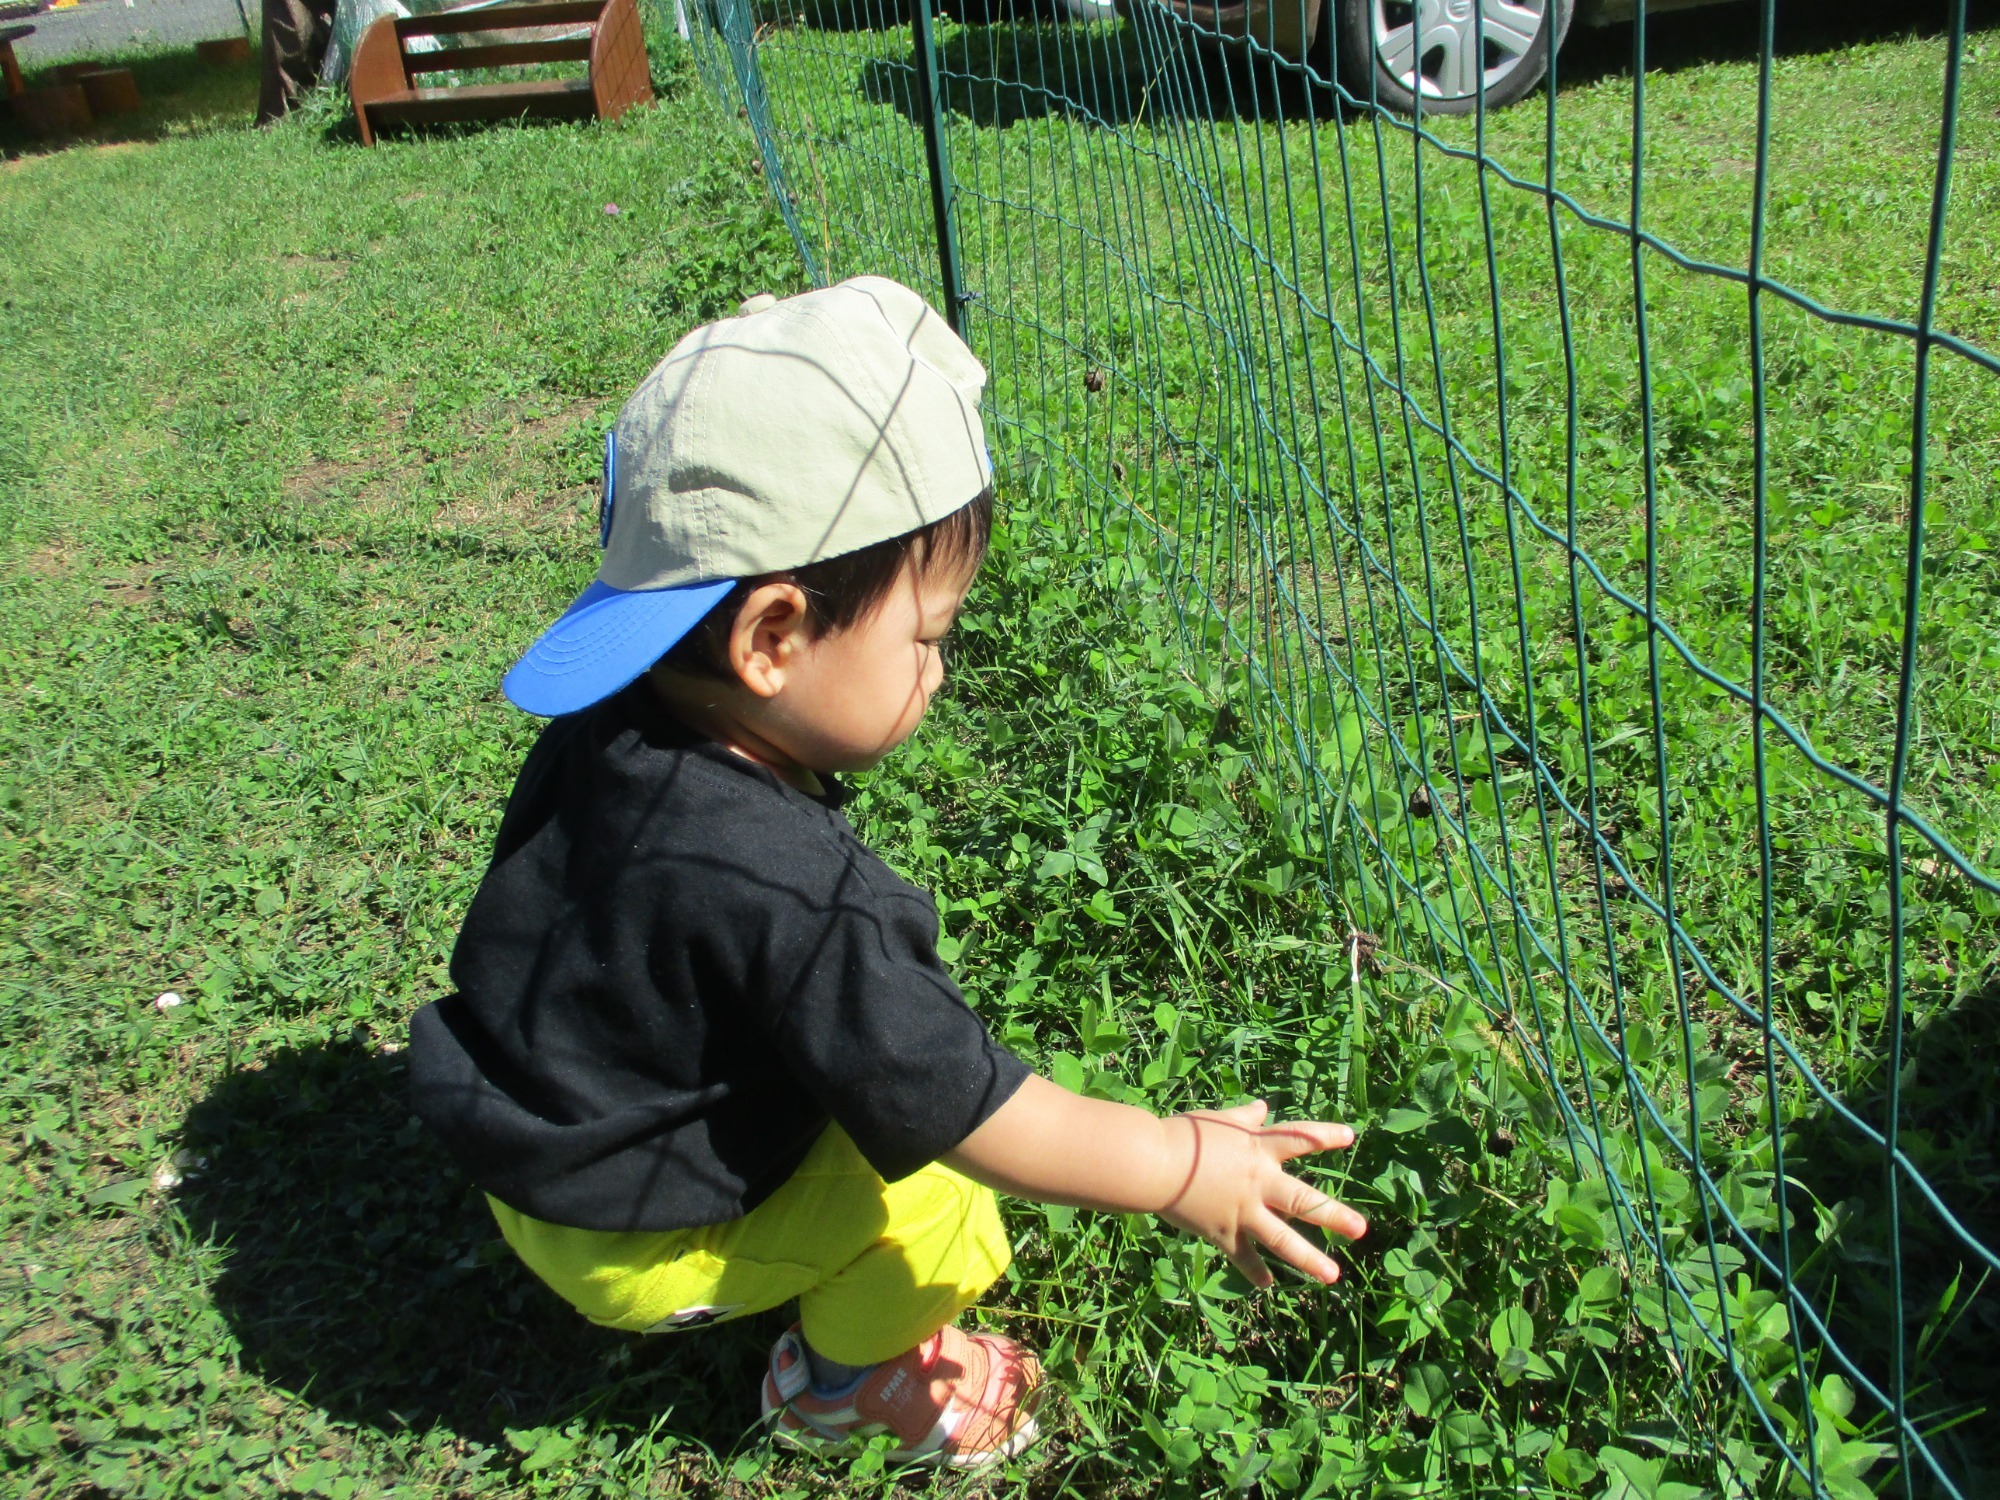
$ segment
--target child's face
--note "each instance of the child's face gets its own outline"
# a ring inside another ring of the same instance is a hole
[[[802,643],[797,665],[786,674],[784,693],[771,703],[785,750],[801,765],[817,771],[850,772],[871,768],[916,730],[944,676],[940,647],[969,590],[977,565],[926,570],[913,558],[877,609],[848,627]]]

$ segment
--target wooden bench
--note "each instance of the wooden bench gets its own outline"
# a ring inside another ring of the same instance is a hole
[[[36,28],[31,25],[0,26],[0,88],[5,92],[0,97],[12,98],[25,93],[23,77],[13,50],[13,43],[33,34]]]
[[[356,49],[350,76],[350,94],[363,144],[373,144],[377,127],[390,123],[421,124],[523,117],[616,119],[628,108],[654,99],[636,0],[552,0],[412,17],[383,16],[369,26]],[[589,72],[582,78],[523,81],[452,87],[419,87],[416,81],[423,74],[587,59]],[[508,31],[588,25],[589,35],[560,38],[503,39]],[[461,36],[483,34],[471,44],[413,51],[406,47],[411,38]]]

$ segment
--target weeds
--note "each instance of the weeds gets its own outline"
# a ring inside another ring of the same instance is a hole
[[[750,1429],[765,1326],[646,1343],[583,1326],[511,1263],[480,1208],[407,1117],[396,1055],[407,1013],[432,996],[531,725],[498,701],[504,664],[593,567],[590,482],[613,405],[688,321],[799,281],[747,144],[666,64],[664,105],[612,127],[498,130],[348,149],[331,112],[264,135],[221,127],[120,156],[61,152],[0,175],[0,290],[16,333],[0,352],[1,1115],[2,1464],[23,1494],[846,1495],[894,1490],[868,1451],[843,1468],[774,1457]],[[1577,633],[1566,566],[1530,540],[1517,593],[1500,506],[1466,506],[1470,548],[1397,574],[1439,632],[1372,656],[1365,591],[1341,615],[1335,575],[1387,541],[1329,485],[1311,535],[1214,520],[1218,484],[1254,501],[1231,452],[1176,448],[1129,414],[1138,361],[1211,432],[1217,340],[1078,316],[1071,347],[1030,348],[989,323],[1003,410],[1041,412],[1043,428],[1007,434],[1003,524],[926,731],[860,789],[854,816],[941,906],[948,959],[1006,1040],[1066,1085],[1166,1110],[1245,1097],[1357,1123],[1362,1143],[1320,1178],[1375,1223],[1339,1286],[1250,1295],[1217,1255],[1148,1221],[1016,1206],[1013,1278],[983,1313],[1042,1348],[1062,1392],[1052,1440],[990,1492],[1648,1497],[1784,1493],[1771,1442],[1789,1442],[1843,1498],[1883,1484],[1882,1421],[1826,1349],[1879,1369],[1891,1323],[1879,1163],[1821,1100],[1768,1083],[1761,1033],[1664,950],[1639,897],[1656,891],[1669,834],[1700,944],[1757,1010],[1758,935],[1744,900],[1746,733],[1690,675],[1670,680],[1664,738],[1680,797],[1659,810],[1643,632],[1593,585]],[[1880,754],[1882,603],[1869,581],[1896,524],[1897,379],[1858,350],[1798,334],[1776,340],[1789,406],[1773,620],[1786,709],[1846,763]],[[1882,1119],[1881,851],[1851,803],[1793,763],[1780,769],[1776,1010],[1862,1119]],[[1989,419],[1971,388],[1940,396],[1950,457],[1926,661],[1925,806],[1985,864],[1992,798]],[[1661,405],[1675,469],[1662,510],[1663,607],[1725,671],[1742,667],[1739,496],[1745,399],[1698,295],[1661,325]],[[1987,973],[1995,918],[1950,868],[1913,865],[1913,967],[1924,1012],[1902,1083],[1906,1150],[1954,1205],[1992,1202]],[[1942,1451],[1975,1477],[1994,1290],[1905,1219],[1919,1403]],[[1615,583],[1635,577],[1633,416],[1617,404],[1611,321],[1585,333],[1589,544]],[[1878,213],[1831,225],[1854,244],[1816,262],[1812,237],[1841,194],[1799,186],[1793,274],[1900,296],[1868,236],[1896,225],[1894,181]],[[1531,853],[1513,889],[1531,922],[1566,916],[1568,979],[1522,952],[1502,883],[1473,861],[1508,819]],[[1449,492],[1444,451],[1365,439],[1358,463],[1395,467],[1398,503]],[[1744,1245],[1790,1262],[1833,1320],[1831,1340],[1800,1328]],[[1547,332],[1522,331],[1522,402],[1559,425]],[[1434,221],[1434,292],[1452,291],[1471,218],[1461,197]],[[1602,758],[1589,837],[1539,829],[1538,798],[1588,805],[1582,748]],[[1306,694],[1280,664],[1321,644],[1351,676],[1342,696]],[[1529,443],[1516,489],[1560,521],[1560,468]],[[1027,117],[981,148],[1030,155],[1081,126]],[[1494,726],[1523,723],[1531,689],[1543,718],[1540,773]],[[1853,63],[1893,94],[1911,50],[1885,45]],[[1774,1431],[1744,1421],[1732,1367],[1760,1393]],[[1618,268],[1578,252],[1579,301]],[[1290,153],[1308,147],[1298,127],[1245,125]],[[1494,713],[1465,695],[1475,645]],[[1698,1131],[1706,1182],[1673,1153]],[[1609,945],[1642,981],[1610,990]],[[878,128],[824,107],[816,129]],[[1521,610],[1471,619],[1468,593]],[[1579,641],[1596,719],[1580,723]]]

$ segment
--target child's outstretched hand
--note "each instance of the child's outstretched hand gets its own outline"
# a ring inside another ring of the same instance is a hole
[[[1267,1105],[1261,1099],[1224,1110],[1190,1112],[1165,1121],[1169,1129],[1191,1139],[1185,1183],[1160,1212],[1167,1220],[1217,1246],[1252,1284],[1266,1288],[1274,1280],[1257,1247],[1325,1284],[1339,1278],[1338,1264],[1299,1233],[1287,1220],[1307,1221],[1352,1241],[1363,1237],[1368,1226],[1363,1215],[1285,1172],[1283,1163],[1306,1153],[1348,1148],[1355,1138],[1352,1128],[1342,1124],[1309,1121],[1269,1126]]]
[[[1020,1197],[1116,1212],[1152,1212],[1218,1246],[1253,1284],[1265,1288],[1273,1280],[1259,1247],[1324,1284],[1338,1279],[1339,1267],[1286,1221],[1305,1220],[1353,1241],[1367,1232],[1363,1216],[1286,1173],[1282,1164],[1305,1153],[1347,1148],[1355,1136],[1347,1125],[1319,1122],[1267,1125],[1268,1108],[1262,1101],[1163,1118],[1129,1105],[1075,1094],[1038,1075],[1029,1075],[1010,1098],[943,1160],[986,1185]]]

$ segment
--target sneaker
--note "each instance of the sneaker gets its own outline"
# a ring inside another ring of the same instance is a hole
[[[1039,1435],[1034,1413],[1043,1392],[1041,1367],[1032,1352],[1006,1337],[948,1326],[903,1355],[875,1366],[853,1387],[831,1398],[812,1390],[809,1362],[797,1324],[774,1344],[762,1391],[762,1413],[776,1440],[795,1447],[816,1449],[888,1432],[900,1445],[886,1457],[890,1464],[939,1464],[960,1469],[976,1469],[1023,1452]]]

